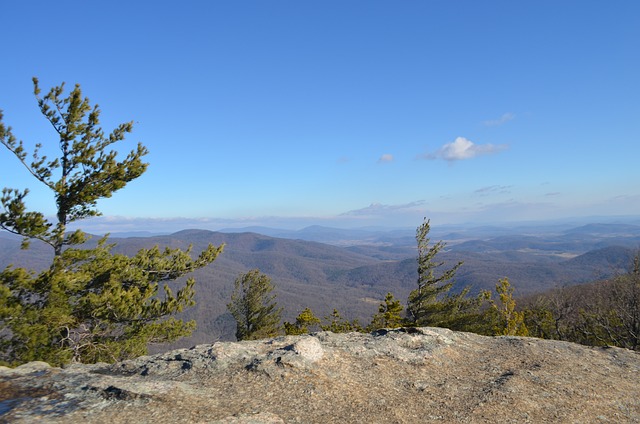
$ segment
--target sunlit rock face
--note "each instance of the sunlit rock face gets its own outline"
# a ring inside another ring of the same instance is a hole
[[[380,330],[372,334],[319,332],[315,334],[236,343],[218,343],[173,351],[114,364],[72,365],[60,370],[37,361],[14,369],[0,368],[0,421],[19,423],[43,422],[60,423],[316,423],[339,422],[375,423],[473,422],[640,422],[640,399],[637,395],[640,384],[640,357],[636,352],[614,348],[591,348],[564,342],[512,337],[487,337],[435,328]]]

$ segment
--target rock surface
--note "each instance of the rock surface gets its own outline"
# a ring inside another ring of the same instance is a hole
[[[260,341],[203,345],[113,364],[73,365],[62,369],[35,362],[12,369],[0,368],[0,421],[16,423],[46,422],[51,423],[311,423],[352,422],[356,423],[491,422],[533,423],[556,422],[607,423],[640,422],[640,354],[617,348],[591,348],[569,343],[517,337],[486,337],[436,328],[415,329],[381,330],[374,334],[337,334],[322,332],[304,336],[290,336]]]

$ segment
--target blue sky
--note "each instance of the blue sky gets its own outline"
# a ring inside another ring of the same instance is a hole
[[[425,215],[435,224],[498,222],[588,216],[640,215],[640,24],[640,2],[632,1],[274,1],[95,2],[62,0],[58,2],[4,2],[0,34],[4,40],[0,73],[0,106],[15,135],[29,146],[41,141],[55,155],[56,135],[38,111],[32,93],[31,76],[38,76],[44,89],[65,81],[69,87],[80,82],[84,94],[101,107],[103,128],[110,130],[121,122],[135,120],[135,131],[116,149],[124,155],[140,141],[149,148],[149,171],[112,197],[98,203],[104,217],[84,224],[109,230],[265,225],[295,228],[310,224],[342,226],[417,226]],[[29,207],[53,214],[53,198],[36,184],[8,151],[0,151],[0,187],[31,188]]]

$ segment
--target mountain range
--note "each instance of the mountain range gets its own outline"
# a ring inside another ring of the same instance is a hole
[[[194,255],[210,244],[226,244],[223,254],[210,266],[195,272],[197,305],[184,313],[184,318],[197,319],[198,328],[191,338],[182,340],[176,347],[232,339],[236,325],[226,310],[236,276],[256,268],[271,278],[275,285],[278,303],[285,308],[284,319],[292,321],[304,307],[309,307],[319,316],[327,316],[335,307],[346,317],[367,324],[387,292],[393,292],[398,299],[405,300],[411,290],[416,287],[417,270],[415,241],[411,230],[364,229],[346,230],[316,226],[297,231],[251,228],[271,235],[241,230],[231,231],[186,230],[171,234],[145,237],[110,237],[110,241],[116,244],[114,251],[127,254],[156,245],[185,249],[192,244]],[[459,261],[465,262],[457,274],[454,291],[470,285],[472,293],[494,289],[499,278],[508,277],[517,295],[525,295],[559,286],[579,284],[609,277],[626,271],[640,243],[640,226],[627,224],[591,224],[569,228],[462,228],[434,231],[433,241],[443,239],[448,245],[438,258],[450,267]],[[47,267],[52,255],[51,248],[41,242],[32,242],[30,250],[20,250],[20,238],[0,231],[0,268],[11,264],[37,270]]]

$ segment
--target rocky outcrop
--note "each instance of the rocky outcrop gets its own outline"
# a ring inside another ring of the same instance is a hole
[[[546,422],[640,422],[640,357],[636,352],[615,348],[591,348],[569,343],[517,337],[487,337],[435,328],[380,330],[373,334],[336,334],[325,332],[304,336],[291,336],[259,341],[202,345],[114,364],[74,365],[62,369],[35,362],[12,369],[0,369],[0,421],[20,423],[40,422],[61,423],[311,423],[345,422],[364,423],[487,422],[541,423]]]

